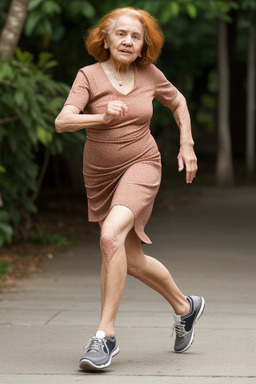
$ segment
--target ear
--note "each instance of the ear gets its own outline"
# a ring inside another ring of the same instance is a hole
[[[104,48],[107,49],[109,48],[108,44],[105,38],[104,41]]]

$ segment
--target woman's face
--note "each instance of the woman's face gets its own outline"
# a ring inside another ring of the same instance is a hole
[[[142,48],[144,43],[144,29],[140,21],[135,17],[134,17],[124,15],[119,17],[116,21],[113,29],[110,34],[108,34],[104,42],[104,48],[109,49],[111,58],[115,60],[119,64],[129,64],[136,60],[141,53]]]

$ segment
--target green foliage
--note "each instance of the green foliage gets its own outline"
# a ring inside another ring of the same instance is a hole
[[[56,233],[51,233],[46,231],[44,227],[45,226],[39,225],[37,227],[37,236],[36,241],[37,243],[46,245],[47,244],[51,244],[55,245],[59,247],[66,246],[69,244],[69,238],[60,235]]]
[[[42,36],[45,38],[46,36],[54,41],[58,41],[63,37],[67,30],[67,26],[62,21],[63,17],[75,20],[80,17],[93,18],[95,14],[94,6],[89,1],[81,0],[70,1],[68,0],[31,0],[29,4],[29,10],[25,25],[24,31],[27,36]]]
[[[3,279],[5,275],[8,271],[10,267],[10,265],[7,261],[1,260],[0,261],[0,279]]]
[[[246,10],[252,11],[256,11],[256,4],[255,0],[243,0],[240,5],[241,9]]]
[[[0,209],[0,247],[2,246],[5,241],[10,242],[13,234],[13,230],[11,226],[9,225],[10,215],[8,212],[1,208]],[[1,203],[2,205],[2,200]]]
[[[133,1],[132,5],[138,8],[142,8],[146,9],[156,15],[162,25],[166,25],[170,21],[178,17],[187,16],[191,19],[195,19],[200,15],[212,20],[220,18],[230,21],[229,12],[233,9],[238,9],[238,5],[236,1],[228,0],[222,1],[224,0],[159,0],[154,2],[150,1],[139,0],[137,1]],[[249,1],[254,1],[252,0],[246,0]]]
[[[40,169],[38,162],[38,154],[45,148],[54,154],[65,152],[69,141],[77,142],[80,147],[85,135],[80,132],[74,135],[63,134],[59,136],[54,130],[54,120],[62,107],[69,90],[67,85],[54,80],[45,71],[57,64],[48,53],[41,51],[37,65],[33,63],[33,55],[28,52],[23,52],[17,48],[16,59],[0,59],[0,182],[0,246],[6,241],[10,241],[13,234],[18,231],[21,218],[26,215],[35,213],[37,209],[31,196],[38,188],[37,180]]]

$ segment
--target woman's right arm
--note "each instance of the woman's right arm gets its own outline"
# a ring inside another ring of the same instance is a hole
[[[80,109],[74,106],[69,105],[65,105],[57,117],[55,121],[55,126],[56,132],[60,133],[65,132],[74,132],[83,129],[96,127],[100,125],[104,124],[104,114],[80,114]]]
[[[60,133],[65,132],[74,132],[82,129],[91,128],[98,128],[103,125],[110,123],[113,119],[117,117],[121,117],[125,115],[127,111],[127,106],[123,102],[119,101],[112,101],[107,104],[105,113],[101,114],[80,114],[80,109],[77,107],[69,105],[65,105],[57,117],[55,121],[55,126],[56,132]]]

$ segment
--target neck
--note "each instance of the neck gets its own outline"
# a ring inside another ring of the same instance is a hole
[[[133,68],[133,67],[132,63],[126,64],[121,63],[117,62],[110,58],[108,62],[110,69],[115,73],[120,76],[127,76]]]

